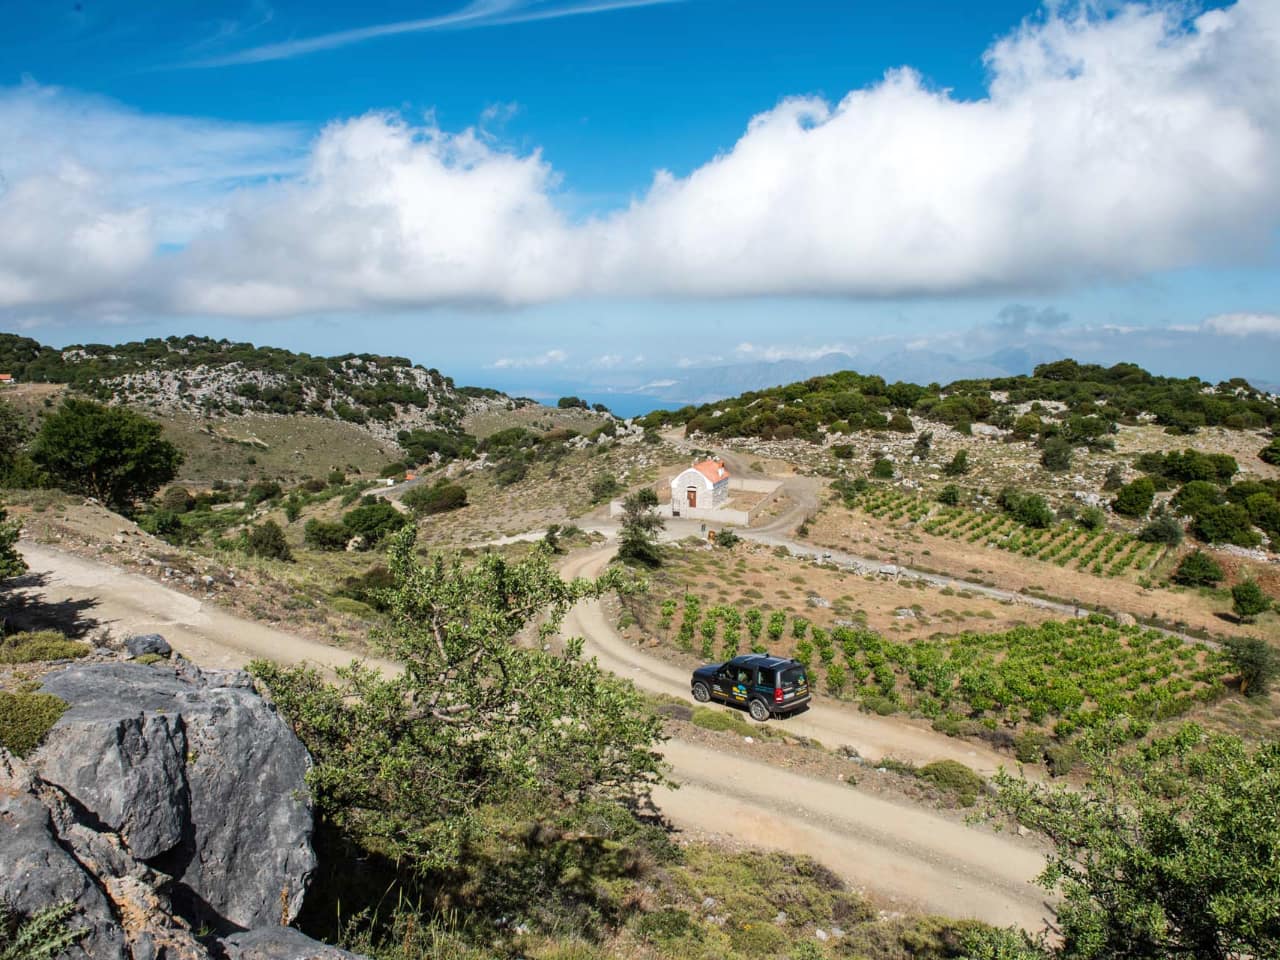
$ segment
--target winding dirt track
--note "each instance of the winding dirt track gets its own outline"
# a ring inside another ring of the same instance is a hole
[[[662,789],[654,796],[658,808],[677,828],[719,834],[753,845],[812,855],[857,886],[894,901],[901,909],[917,909],[1038,930],[1050,916],[1041,893],[1029,882],[1044,863],[1032,840],[980,831],[913,806],[863,794],[843,784],[813,778],[685,742],[670,741],[663,748],[679,790]],[[44,577],[42,585],[23,588],[49,602],[94,601],[86,616],[118,633],[161,631],[177,651],[205,666],[238,667],[259,656],[290,663],[307,661],[328,668],[348,663],[352,654],[238,617],[136,574],[30,542],[19,545],[33,573]],[[922,760],[953,756],[980,769],[990,769],[996,762],[926,731],[831,710],[816,709],[789,722],[795,730],[833,745],[849,742],[870,758],[887,753]],[[588,638],[589,649],[599,662],[647,689],[687,694],[683,672],[629,648],[604,619],[598,604],[583,604],[571,612],[567,628]],[[608,551],[599,550],[570,561],[566,572],[584,576],[607,562]],[[396,670],[396,664],[375,660],[382,669]]]

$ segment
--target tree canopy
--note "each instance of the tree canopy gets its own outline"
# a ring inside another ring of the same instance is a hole
[[[393,856],[404,857],[426,869],[446,864],[471,832],[476,812],[484,805],[529,800],[556,805],[588,798],[632,797],[661,779],[660,726],[630,683],[613,677],[581,657],[581,640],[570,640],[560,654],[545,648],[574,602],[628,586],[621,570],[612,570],[597,580],[562,581],[543,550],[515,563],[489,553],[468,567],[460,557],[436,554],[419,563],[412,527],[393,536],[388,561],[394,585],[383,593],[390,624],[374,636],[382,652],[402,667],[393,677],[356,662],[340,671],[335,685],[312,669],[257,662],[251,669],[270,686],[278,705],[316,759],[311,778],[321,813],[340,827]],[[539,644],[521,645],[517,635],[536,623]]]
[[[8,521],[7,512],[0,503],[0,581],[21,575],[27,568],[25,562],[16,549],[16,545],[20,529],[19,523]]]
[[[1065,960],[1098,960],[1123,957],[1129,960],[1228,960],[1280,956],[1280,820],[1276,816],[1276,797],[1280,795],[1280,743],[1247,746],[1237,737],[1207,733],[1189,724],[1172,736],[1155,740],[1132,754],[1122,755],[1099,749],[1090,756],[1091,778],[1084,790],[1051,786],[1000,773],[996,806],[1049,837],[1054,847],[1040,884],[1062,895],[1056,911],[1063,942],[1047,954]]]
[[[661,555],[657,542],[657,532],[663,528],[663,520],[654,510],[658,503],[656,495],[652,489],[644,488],[626,498],[623,503],[623,516],[619,537],[618,557],[622,560],[652,566],[661,565]]]
[[[137,500],[151,496],[163,485],[173,479],[184,457],[177,447],[163,439],[160,424],[132,411],[74,398],[65,400],[58,411],[44,421],[31,452],[32,459],[47,471],[59,487],[96,498],[113,509],[129,513]]]

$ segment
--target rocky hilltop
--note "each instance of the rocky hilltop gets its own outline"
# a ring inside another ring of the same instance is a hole
[[[340,960],[354,955],[315,942],[286,926],[298,914],[316,858],[311,845],[312,813],[306,779],[311,760],[303,746],[246,674],[236,671],[201,671],[188,661],[177,659],[152,665],[114,662],[73,666],[45,677],[41,690],[65,700],[69,707],[25,762],[0,749],[0,900],[24,915],[60,904],[75,904],[70,925],[87,931],[69,956],[85,960]]]
[[[110,346],[91,344],[55,349],[28,338],[0,333],[0,370],[25,382],[64,383],[98,400],[160,410],[234,417],[247,413],[316,416],[356,423],[383,440],[395,440],[400,432],[418,429],[457,431],[465,414],[516,403],[498,391],[456,386],[451,378],[402,357],[362,354],[321,357],[282,349],[194,336],[159,338]]]

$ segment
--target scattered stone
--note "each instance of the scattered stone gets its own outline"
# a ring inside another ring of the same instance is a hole
[[[134,635],[127,638],[124,642],[125,650],[130,658],[151,654],[167,656],[172,652],[172,648],[161,634],[153,633],[152,634]]]
[[[233,934],[221,942],[228,960],[361,960],[360,956],[320,943],[291,927],[266,927],[256,930]]]
[[[819,928],[814,931],[815,936],[819,941],[824,942],[828,940],[830,935],[824,930]]]

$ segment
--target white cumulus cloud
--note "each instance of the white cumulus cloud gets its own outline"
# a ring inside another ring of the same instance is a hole
[[[1235,337],[1259,336],[1280,338],[1280,315],[1255,313],[1229,313],[1208,318],[1203,325],[1206,332]]]
[[[1196,265],[1257,261],[1271,250],[1280,217],[1280,2],[1248,0],[1187,20],[1183,2],[1153,4],[1052,6],[986,50],[989,87],[982,99],[962,100],[905,67],[836,101],[794,97],[751,119],[737,143],[684,177],[662,172],[625,210],[572,220],[558,204],[561,179],[539,152],[516,152],[471,129],[453,133],[384,112],[332,123],[303,149],[294,131],[254,130],[173,118],[139,118],[104,104],[84,104],[81,121],[110,115],[116,129],[143,129],[137,148],[123,135],[88,155],[53,122],[28,124],[26,137],[10,137],[1,97],[0,227],[23,227],[35,205],[56,215],[18,240],[0,238],[0,308],[89,301],[189,314],[260,316],[472,302],[526,304],[576,296],[918,295],[1038,290]],[[9,95],[36,117],[49,105],[30,90]],[[113,170],[129,171],[123,190],[84,186],[114,183]]]

